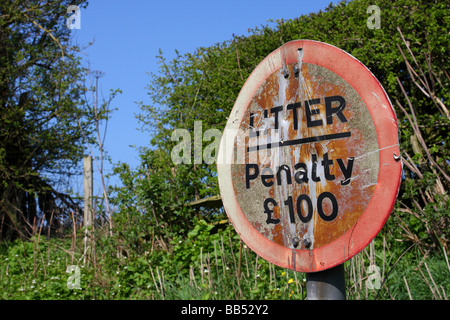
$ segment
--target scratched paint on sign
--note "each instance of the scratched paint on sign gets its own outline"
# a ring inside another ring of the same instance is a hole
[[[249,222],[267,239],[288,248],[305,249],[319,248],[337,239],[353,227],[368,205],[377,185],[379,165],[378,148],[378,140],[371,116],[364,102],[352,86],[328,69],[309,63],[294,63],[274,72],[263,82],[253,97],[240,125],[240,131],[244,136],[235,140],[235,150],[245,150],[245,161],[232,164],[232,179],[237,201]],[[296,73],[295,68],[300,66],[300,72]]]

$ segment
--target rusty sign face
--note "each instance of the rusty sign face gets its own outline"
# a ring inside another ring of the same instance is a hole
[[[218,161],[219,184],[225,209],[235,228],[246,244],[262,257],[280,266],[303,272],[312,272],[327,269],[342,263],[364,248],[382,228],[393,207],[399,188],[402,168],[399,159],[398,131],[396,117],[388,97],[380,84],[368,69],[348,53],[328,44],[306,40],[296,40],[288,43],[274,51],[260,63],[247,80],[239,95],[228,120],[219,150]]]

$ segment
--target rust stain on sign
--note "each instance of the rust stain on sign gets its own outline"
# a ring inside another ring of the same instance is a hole
[[[245,163],[233,165],[232,173],[236,198],[250,223],[269,240],[286,247],[298,249],[309,249],[318,248],[340,237],[353,226],[366,208],[376,186],[378,173],[378,154],[369,152],[378,148],[377,136],[370,114],[358,93],[347,83],[329,70],[312,64],[302,63],[299,72],[295,72],[300,63],[293,63],[271,74],[263,83],[253,98],[240,127],[240,132],[246,132],[246,139],[236,139],[236,149],[246,148]],[[297,243],[295,239],[304,240]]]

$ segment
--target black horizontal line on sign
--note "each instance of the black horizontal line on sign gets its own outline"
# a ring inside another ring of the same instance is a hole
[[[339,139],[343,138],[347,138],[351,136],[351,132],[341,132],[343,133],[330,134],[313,137],[309,137],[285,141],[271,143],[254,146],[247,148],[247,152],[276,148],[280,147],[296,145],[314,142]]]

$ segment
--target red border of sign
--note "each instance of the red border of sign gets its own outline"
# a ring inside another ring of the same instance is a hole
[[[259,233],[249,222],[242,211],[235,196],[231,178],[230,162],[217,165],[220,191],[225,209],[233,225],[245,243],[261,257],[279,266],[295,270],[299,272],[315,272],[327,269],[345,262],[367,246],[383,227],[392,210],[396,200],[401,181],[402,163],[394,157],[399,155],[398,129],[396,116],[389,98],[380,83],[375,77],[361,62],[341,49],[325,43],[309,40],[296,40],[287,43],[270,54],[257,66],[245,83],[237,99],[229,118],[226,129],[237,128],[235,123],[240,124],[244,114],[260,85],[275,71],[282,68],[283,63],[288,64],[297,62],[298,48],[303,48],[303,62],[318,65],[328,69],[342,78],[356,90],[368,108],[373,120],[378,138],[379,148],[379,168],[378,183],[368,206],[355,225],[339,238],[324,246],[309,250],[296,250],[284,247],[269,240]],[[233,130],[225,130],[226,136],[234,141]],[[219,152],[218,159],[222,158],[224,151],[223,137]]]

